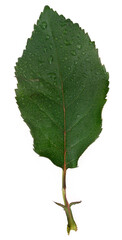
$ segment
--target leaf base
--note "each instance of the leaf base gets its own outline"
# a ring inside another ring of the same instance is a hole
[[[67,228],[67,232],[69,236],[71,230],[77,231],[77,226],[74,220],[73,215],[71,210],[71,206],[82,202],[80,201],[76,201],[78,202],[72,202],[66,206],[60,203],[55,202],[57,205],[63,208],[66,214],[67,220],[68,221]]]

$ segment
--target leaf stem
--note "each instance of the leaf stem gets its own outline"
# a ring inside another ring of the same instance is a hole
[[[62,192],[64,203],[64,208],[67,218],[68,223],[67,228],[68,235],[70,232],[70,230],[74,230],[77,231],[77,226],[74,220],[72,213],[70,204],[68,202],[66,194],[66,169],[64,168],[62,175]]]

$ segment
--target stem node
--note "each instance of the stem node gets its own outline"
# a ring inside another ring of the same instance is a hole
[[[63,170],[62,179],[62,192],[64,203],[64,208],[67,218],[68,223],[67,228],[67,232],[69,235],[70,231],[70,230],[74,230],[77,231],[77,226],[74,220],[73,215],[71,210],[71,206],[75,204],[79,203],[82,201],[77,202],[73,202],[69,204],[66,196],[66,169]]]

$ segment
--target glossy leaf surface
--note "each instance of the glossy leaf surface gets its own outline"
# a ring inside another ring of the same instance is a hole
[[[18,59],[16,66],[16,75],[18,82],[18,87],[16,91],[16,99],[23,118],[29,127],[34,140],[34,150],[41,156],[47,157],[56,165],[63,168],[65,159],[67,168],[73,168],[77,166],[77,161],[86,148],[98,137],[101,131],[101,113],[105,100],[108,89],[108,73],[106,73],[105,67],[101,64],[95,44],[90,39],[88,35],[80,28],[78,24],[74,24],[68,19],[66,20],[62,15],[60,16],[47,6],[46,6],[35,26],[31,38],[27,40],[26,50],[24,50],[22,57]]]

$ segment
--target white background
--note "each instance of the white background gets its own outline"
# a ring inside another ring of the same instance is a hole
[[[0,12],[0,114],[1,112],[0,121],[0,186],[0,240],[32,240],[49,239],[102,240],[122,240],[122,13],[121,0],[111,1],[113,0],[77,0],[73,1],[69,0],[52,0],[48,1],[40,0],[23,0],[19,1],[15,0],[6,1],[1,1]],[[100,57],[110,75],[110,90],[108,96],[108,100],[103,111],[103,130],[99,138],[83,154],[78,163],[79,167],[67,171],[67,192],[69,201],[82,200],[81,204],[72,207],[73,213],[78,226],[78,232],[71,231],[70,236],[67,235],[66,228],[67,223],[65,214],[62,209],[54,204],[53,201],[62,202],[61,185],[61,180],[62,174],[61,169],[52,164],[48,159],[40,157],[34,152],[32,147],[33,141],[28,128],[21,118],[15,99],[15,94],[14,90],[17,82],[14,76],[14,68],[17,58],[21,56],[26,44],[27,38],[31,36],[32,29],[45,5],[47,4],[59,13],[77,23],[88,32],[92,40],[96,42]]]

